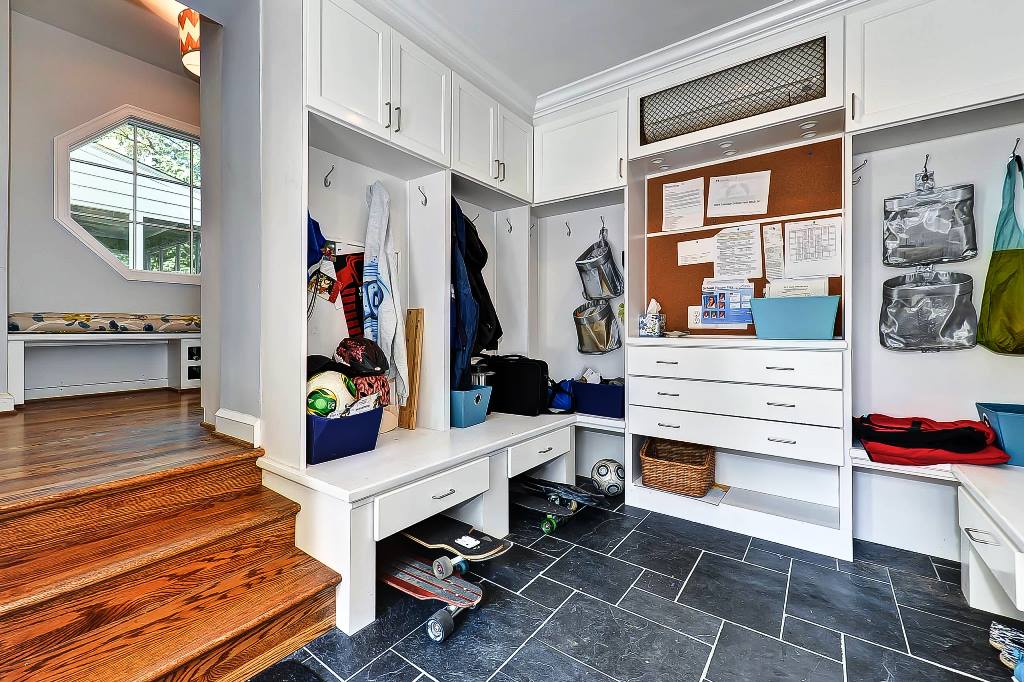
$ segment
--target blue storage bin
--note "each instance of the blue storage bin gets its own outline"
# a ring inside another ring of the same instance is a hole
[[[575,412],[617,419],[623,419],[625,414],[625,407],[624,386],[605,384],[594,384],[583,382],[573,381],[573,393]]]
[[[458,428],[464,428],[474,426],[485,421],[492,389],[490,386],[475,386],[469,390],[463,391],[451,391],[451,426]]]
[[[306,440],[307,444],[307,464],[316,464],[345,457],[375,449],[383,413],[383,408],[378,408],[361,414],[333,419],[307,414]]]
[[[982,420],[987,421],[996,433],[999,447],[1007,453],[1011,458],[1008,464],[1019,466],[1024,466],[1024,405],[1016,404],[976,403],[977,410]]]
[[[757,338],[788,340],[829,340],[834,338],[834,331],[840,296],[820,296],[773,298],[754,298],[751,302],[756,334]]]

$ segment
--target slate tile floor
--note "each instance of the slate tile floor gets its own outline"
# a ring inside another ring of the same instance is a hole
[[[958,563],[856,540],[852,563],[654,513],[621,507],[609,510],[586,510],[550,537],[541,536],[536,518],[513,513],[513,549],[501,558],[475,566],[469,578],[485,585],[485,603],[458,618],[455,633],[440,646],[427,639],[421,624],[440,605],[415,601],[383,586],[378,591],[379,619],[351,638],[334,630],[291,655],[328,681],[436,682],[682,681],[715,682],[787,680],[853,682],[903,682],[965,680],[1007,680],[1010,675],[986,640],[991,615],[968,608],[960,589]],[[286,682],[293,678],[265,673],[257,682]]]

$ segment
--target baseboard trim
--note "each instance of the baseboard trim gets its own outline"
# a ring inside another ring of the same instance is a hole
[[[127,392],[168,388],[168,381],[166,377],[148,379],[121,381],[101,383],[45,387],[25,387],[25,400],[35,400],[47,398],[68,397],[88,395]]]
[[[13,413],[15,412],[15,399],[12,394],[5,392],[0,392],[0,414]]]
[[[224,408],[220,408],[215,414],[214,424],[216,432],[242,442],[258,447],[260,443],[260,418]]]

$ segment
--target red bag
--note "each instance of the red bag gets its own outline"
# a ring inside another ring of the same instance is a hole
[[[861,440],[872,461],[889,464],[922,466],[942,463],[994,465],[1009,462],[1009,456],[995,445],[997,438],[992,428],[983,421],[964,420],[949,422],[942,422],[919,417],[901,418],[878,414],[871,414],[853,419],[854,435]]]

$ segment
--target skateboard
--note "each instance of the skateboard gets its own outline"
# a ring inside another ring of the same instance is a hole
[[[540,525],[542,532],[546,535],[551,533],[566,522],[579,511],[582,507],[571,510],[564,506],[556,504],[546,499],[521,489],[512,491],[511,496],[512,503],[522,508],[539,513],[544,515]]]
[[[464,573],[468,570],[469,562],[493,559],[507,552],[513,546],[510,542],[497,539],[476,530],[470,525],[446,516],[435,516],[403,531],[403,536],[424,548],[445,551],[455,557],[443,555],[434,560],[432,564],[434,575],[438,578],[447,578],[455,572]]]
[[[580,506],[601,506],[605,500],[604,496],[592,493],[575,485],[553,482],[530,477],[522,476],[515,481],[529,492],[547,499],[553,503],[564,507],[572,511],[577,511]]]
[[[379,579],[384,583],[419,600],[439,600],[447,605],[432,615],[425,625],[426,632],[432,641],[441,642],[455,630],[454,618],[465,610],[476,607],[483,598],[482,588],[457,576],[452,576],[442,579],[435,576],[431,566],[426,560],[410,556],[399,556],[392,559],[383,561],[379,573]]]

